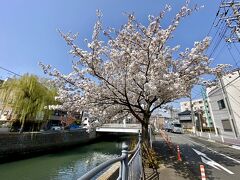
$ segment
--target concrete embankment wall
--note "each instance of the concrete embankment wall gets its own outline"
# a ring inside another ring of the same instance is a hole
[[[96,139],[96,133],[95,131],[88,133],[84,130],[66,131],[45,132],[31,133],[21,133],[23,134],[15,133],[0,133],[0,162],[12,161],[16,159],[43,153],[61,150],[67,148],[77,145],[90,142]]]

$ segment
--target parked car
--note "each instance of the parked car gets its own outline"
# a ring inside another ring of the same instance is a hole
[[[171,132],[176,133],[183,133],[182,125],[179,123],[173,123],[172,126]]]
[[[52,125],[51,130],[57,131],[62,130],[62,127],[60,126],[53,126]]]

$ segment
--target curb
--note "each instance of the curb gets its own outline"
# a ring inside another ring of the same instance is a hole
[[[207,137],[198,136],[190,135],[191,137],[195,137],[199,138],[203,140],[205,140],[209,142],[218,143],[232,148],[240,150],[240,144],[235,144],[224,142],[218,140],[210,139]],[[234,148],[235,146],[237,148]],[[233,145],[234,147],[232,147]]]

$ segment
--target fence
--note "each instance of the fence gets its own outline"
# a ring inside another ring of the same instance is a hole
[[[128,151],[128,146],[125,144],[123,144],[122,149],[122,155],[118,157],[107,161],[103,163],[91,170],[87,173],[78,179],[79,180],[87,180],[92,178],[98,174],[106,168],[112,165],[117,162],[121,162],[121,167],[120,165],[118,180],[137,180],[141,179],[142,175],[143,175],[142,164],[141,142],[141,135],[139,132],[139,139],[137,145],[134,150],[130,151]],[[132,156],[129,161],[129,155],[133,154],[133,156]]]

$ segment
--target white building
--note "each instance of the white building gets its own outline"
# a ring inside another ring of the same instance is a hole
[[[204,99],[200,99],[192,100],[193,110],[196,117],[194,118],[198,120],[195,120],[195,121],[197,128],[197,129],[201,129],[201,130],[205,129],[213,128],[214,123],[213,125],[212,119],[209,112],[208,102],[207,101],[206,96],[205,90],[202,91],[204,97],[205,97]],[[180,102],[180,106],[181,112],[186,112],[191,111],[191,108],[190,101],[186,101],[184,102]]]
[[[222,84],[224,88],[223,89],[220,86],[220,82],[218,86],[217,86],[210,88],[207,89],[209,108],[212,118],[213,121],[215,125],[215,129],[218,134],[221,134],[228,137],[234,137],[237,135],[239,138],[240,128],[240,78],[239,73],[238,71],[234,71],[234,72],[228,75],[223,76],[222,79]],[[225,88],[225,93],[222,92]]]
[[[200,110],[204,110],[204,104],[203,99],[195,99],[197,100],[192,100],[193,108],[194,111]],[[186,101],[184,102],[180,102],[180,106],[181,112],[187,111],[191,111],[190,101]]]

